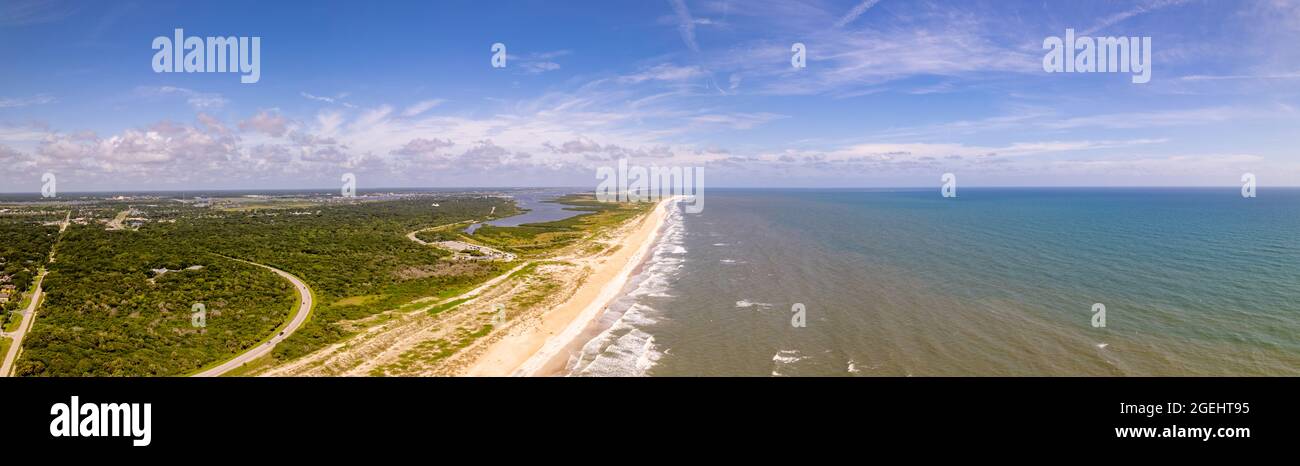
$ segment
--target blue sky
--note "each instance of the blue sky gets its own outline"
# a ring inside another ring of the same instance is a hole
[[[42,172],[56,173],[61,191],[155,189],[335,187],[343,173],[356,173],[359,187],[445,186],[595,186],[594,169],[626,156],[635,164],[705,167],[708,186],[938,186],[941,173],[954,172],[963,186],[1236,185],[1244,172],[1257,173],[1261,185],[1300,185],[1300,47],[1300,2],[1291,0],[977,1],[856,0],[844,1],[366,2],[85,2],[9,0],[0,11],[0,192],[38,192]],[[154,73],[152,40],[177,28],[192,36],[261,36],[261,80],[247,85],[231,73]],[[1044,38],[1064,35],[1067,27],[1085,35],[1152,37],[1152,81],[1134,85],[1126,73],[1044,73]],[[499,41],[508,47],[507,67],[492,68],[490,47]],[[791,44],[807,46],[807,68],[791,68]]]

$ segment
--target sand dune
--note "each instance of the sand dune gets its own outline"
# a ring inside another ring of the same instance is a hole
[[[532,326],[518,333],[512,333],[493,343],[466,373],[472,376],[525,376],[548,375],[565,361],[565,351],[604,311],[610,302],[616,298],[648,253],[662,228],[668,209],[674,198],[663,199],[647,216],[623,230],[614,253],[599,257],[576,260],[591,270],[586,279],[568,300],[543,314],[540,325]]]

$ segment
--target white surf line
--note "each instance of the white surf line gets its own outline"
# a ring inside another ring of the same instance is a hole
[[[666,213],[657,220],[651,235],[640,244],[635,254],[628,260],[615,278],[604,285],[596,299],[592,302],[558,334],[548,338],[545,344],[514,371],[510,376],[535,376],[556,356],[566,348],[601,314],[605,311],[611,301],[619,297],[622,290],[631,277],[632,273],[641,265],[647,254],[658,240],[668,214]],[[652,215],[656,210],[664,209],[678,201],[678,197],[674,196],[662,200],[651,212]]]
[[[242,366],[246,363],[270,353],[279,342],[289,337],[306,322],[313,307],[313,297],[310,288],[299,278],[282,270],[270,266],[243,260],[221,256],[221,257],[265,268],[274,272],[292,283],[299,295],[300,303],[294,316],[284,330],[273,336],[265,342],[254,347],[215,367],[203,371],[193,375],[195,377],[216,377]]]

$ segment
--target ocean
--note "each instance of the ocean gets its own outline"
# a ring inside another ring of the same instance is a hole
[[[703,213],[689,214],[675,207],[645,264],[598,323],[600,332],[569,359],[566,374],[577,376],[975,376],[1300,375],[1300,189],[1260,189],[1257,198],[1243,199],[1238,188],[1088,188],[960,189],[958,198],[942,198],[937,188],[886,190],[709,190]],[[1104,306],[1105,327],[1093,326],[1097,304]],[[804,326],[791,325],[797,304],[804,309]]]

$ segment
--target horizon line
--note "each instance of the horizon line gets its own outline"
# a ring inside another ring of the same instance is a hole
[[[1242,185],[1068,185],[1054,186],[978,185],[976,186],[959,186],[958,189],[1206,189],[1227,188],[1240,189]],[[222,188],[113,190],[66,191],[70,194],[161,193],[221,192],[278,191],[317,192],[322,193],[339,191],[338,186],[327,188]],[[370,192],[429,190],[509,190],[532,189],[565,189],[578,188],[595,192],[596,188],[589,188],[574,186],[460,186],[456,187],[399,187],[357,188],[355,192]],[[770,187],[734,186],[720,186],[706,189],[745,190],[850,190],[907,189],[911,190],[940,189],[942,186],[792,186]],[[0,191],[0,195],[41,195],[40,191]],[[1297,189],[1300,185],[1258,185],[1256,189],[1263,188]]]

